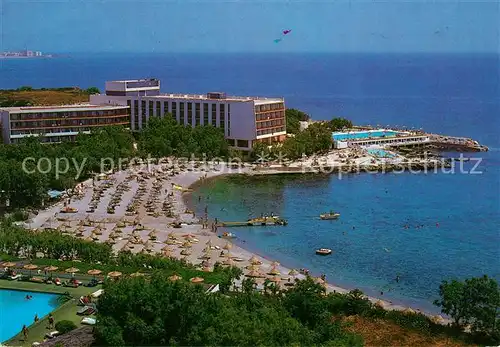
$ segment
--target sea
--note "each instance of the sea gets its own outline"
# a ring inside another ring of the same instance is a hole
[[[211,91],[222,91],[232,95],[285,97],[286,106],[303,110],[314,119],[347,118],[358,124],[405,127],[454,136],[470,137],[489,147],[489,152],[465,154],[473,160],[455,166],[453,172],[401,173],[268,177],[256,179],[226,177],[209,182],[193,195],[201,194],[203,198],[197,209],[208,207],[210,216],[220,220],[237,221],[271,212],[287,219],[289,223],[286,227],[240,228],[233,230],[238,237],[235,242],[248,249],[292,267],[309,269],[314,275],[325,274],[328,282],[351,289],[358,288],[371,295],[430,311],[439,310],[431,304],[438,296],[438,288],[442,280],[462,279],[485,274],[500,280],[500,56],[493,54],[401,54],[267,53],[209,54],[125,53],[121,54],[68,54],[49,59],[0,60],[0,89],[30,86],[34,88],[76,86],[83,88],[95,86],[103,90],[105,80],[153,77],[161,79],[162,91],[174,93],[205,93]],[[338,221],[320,221],[318,215],[332,209],[342,214]],[[332,248],[333,254],[327,257],[316,256],[314,250],[321,247]],[[457,153],[443,153],[456,158]]]

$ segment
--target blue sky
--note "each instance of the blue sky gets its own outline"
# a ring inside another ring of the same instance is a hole
[[[2,8],[0,50],[11,50],[28,48],[50,52],[292,52],[500,52],[500,2],[495,0],[477,1],[422,0],[404,1],[346,1],[342,0],[322,1],[280,1],[272,0],[262,1],[240,0],[225,1],[113,0],[0,0]],[[282,29],[292,29],[291,33],[277,44],[272,41],[280,36]]]

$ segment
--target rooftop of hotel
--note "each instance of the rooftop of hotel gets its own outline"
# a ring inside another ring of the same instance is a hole
[[[66,105],[50,106],[34,106],[12,107],[4,107],[0,108],[0,111],[7,111],[11,113],[19,113],[46,112],[62,112],[85,111],[110,110],[128,108],[128,106],[118,105],[95,105],[88,103],[81,104]]]
[[[256,105],[271,103],[285,102],[283,98],[271,97],[240,96],[231,96],[229,95],[223,98],[218,99],[216,98],[210,98],[205,94],[179,94],[167,93],[163,93],[158,95],[150,95],[142,97],[144,98],[152,98],[175,99],[202,100],[220,101],[222,102],[226,101],[241,102],[247,102],[254,101]]]

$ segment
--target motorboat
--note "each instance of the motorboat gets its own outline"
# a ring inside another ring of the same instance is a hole
[[[329,255],[333,252],[332,251],[331,249],[323,248],[319,248],[321,249],[317,249],[316,252],[317,255]]]
[[[320,219],[323,220],[331,220],[338,219],[340,216],[340,214],[333,211],[331,211],[327,213],[320,214]]]

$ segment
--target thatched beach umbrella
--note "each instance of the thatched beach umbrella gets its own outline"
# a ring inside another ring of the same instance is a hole
[[[177,237],[174,232],[170,232],[167,237],[168,239],[175,240],[177,239]]]
[[[270,281],[277,283],[279,283],[281,280],[282,279],[278,276],[274,276],[270,278]]]
[[[6,268],[15,267],[16,265],[16,263],[12,262],[4,262],[3,264],[2,262],[2,267]]]
[[[255,271],[251,271],[244,276],[249,277],[255,278],[259,277],[263,277],[262,276],[259,272]]]
[[[224,251],[225,250],[229,250],[232,249],[232,244],[228,242],[223,246]]]
[[[177,243],[176,241],[172,239],[168,239],[165,243],[168,245],[176,245]]]
[[[255,264],[251,264],[251,265],[246,266],[246,270],[247,269],[251,271],[256,271],[261,272],[261,270],[260,265]]]
[[[189,242],[188,241],[184,242],[181,246],[183,248],[191,248],[192,246],[193,245]]]
[[[226,266],[234,266],[234,262],[233,259],[229,258],[225,259],[227,260],[224,260],[222,264]]]
[[[22,267],[25,268],[23,269],[29,270],[29,277],[31,277],[31,273],[33,269],[34,270],[38,268],[38,266],[34,264],[28,264]]]
[[[408,314],[415,314],[415,311],[414,310],[410,308],[406,308],[406,309],[402,311],[403,313]]]
[[[293,269],[289,271],[288,275],[294,277],[298,275],[298,272],[294,269]]]
[[[68,268],[64,271],[67,273],[75,273],[81,271],[77,268],[75,267],[72,267]]]
[[[200,283],[204,282],[204,279],[200,277],[193,277],[195,278],[191,278],[190,281],[190,282],[195,283]]]
[[[268,273],[268,274],[275,275],[276,275],[276,276],[281,274],[279,270],[278,270],[276,266],[273,266],[269,272]]]
[[[90,269],[92,270],[88,270],[87,273],[88,274],[94,276],[98,275],[102,273],[102,271],[98,269]]]
[[[276,267],[280,265],[280,263],[276,261],[273,261],[271,264],[272,267]]]
[[[384,308],[385,306],[384,302],[381,300],[379,300],[375,302],[375,306],[377,306],[381,308]]]
[[[212,272],[212,271],[211,267],[203,267],[202,270],[204,272]]]
[[[123,274],[121,272],[117,271],[113,271],[109,273],[108,272],[108,277],[115,278],[119,277]]]
[[[173,275],[168,277],[169,280],[172,281],[177,281],[182,279],[183,278],[175,274]]]
[[[222,257],[229,258],[233,258],[233,256],[228,250],[228,252],[222,255]]]
[[[192,253],[191,251],[187,249],[183,249],[180,253],[182,255],[188,256],[192,254]]]
[[[249,262],[253,265],[261,265],[262,263],[254,254],[249,260]]]

